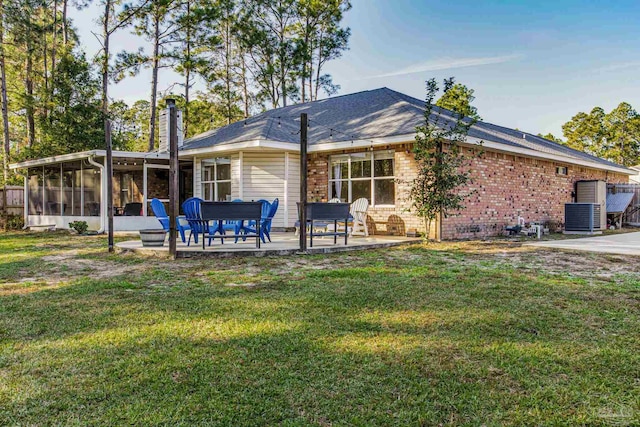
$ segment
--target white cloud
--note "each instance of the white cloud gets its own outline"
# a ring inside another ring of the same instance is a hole
[[[487,57],[465,58],[453,58],[447,57],[414,64],[396,71],[367,77],[371,79],[376,78],[390,77],[432,71],[471,67],[509,62],[518,59],[523,58],[523,54],[514,54],[512,55]]]
[[[634,67],[636,68],[640,68],[640,61],[630,61],[632,62],[627,62],[614,64],[610,64],[606,66],[599,68],[598,68],[594,71],[598,72],[610,72]]]

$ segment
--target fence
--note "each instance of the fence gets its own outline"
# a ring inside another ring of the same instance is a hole
[[[640,226],[640,184],[609,184],[607,190],[610,193],[633,193],[635,194],[630,204],[625,213],[623,221],[624,223],[636,226]]]
[[[23,212],[24,200],[24,190],[22,186],[7,186],[6,189],[7,193],[6,197],[7,203],[7,213],[10,215],[15,215],[22,216]],[[3,193],[4,189],[0,185],[0,214],[3,210],[3,199],[4,201]]]

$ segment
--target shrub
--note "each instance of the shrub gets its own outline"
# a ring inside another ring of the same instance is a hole
[[[88,229],[88,225],[86,221],[74,221],[69,223],[70,228],[77,232],[77,233],[81,235],[86,233]]]

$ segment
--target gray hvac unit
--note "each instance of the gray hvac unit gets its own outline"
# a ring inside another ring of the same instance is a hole
[[[576,181],[575,186],[576,195],[575,202],[578,203],[594,203],[599,204],[602,214],[599,218],[599,229],[606,229],[607,224],[606,211],[607,213],[606,202],[607,186],[604,181],[594,180],[585,180],[583,181]]]
[[[593,232],[601,230],[601,208],[600,204],[592,203],[569,203],[565,205],[565,231],[570,232]]]

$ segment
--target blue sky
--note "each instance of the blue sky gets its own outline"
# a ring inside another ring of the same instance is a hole
[[[535,133],[550,132],[561,136],[561,125],[579,111],[588,111],[596,105],[609,110],[624,100],[640,110],[640,0],[591,1],[565,0],[547,1],[469,0],[447,1],[393,0],[352,0],[353,8],[346,15],[345,24],[353,30],[349,51],[325,69],[341,87],[340,95],[385,86],[419,98],[424,98],[424,81],[432,76],[438,79],[455,76],[456,80],[474,89],[476,98],[474,103],[483,119],[490,122]],[[99,47],[90,31],[100,31],[96,19],[98,11],[93,7],[71,14],[88,54],[94,55]],[[144,72],[139,76],[111,86],[113,98],[129,101],[149,97],[150,73]],[[114,51],[138,48],[139,42],[125,30],[115,36]],[[162,69],[160,89],[167,89],[176,79],[176,75]]]

